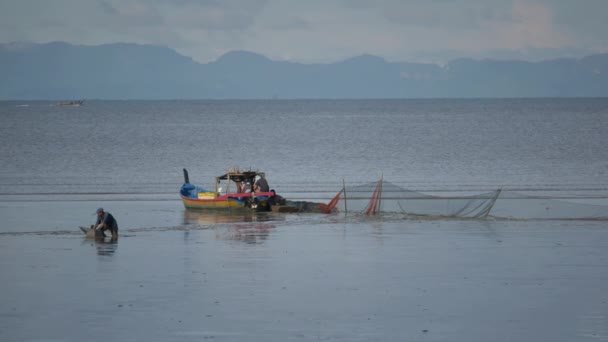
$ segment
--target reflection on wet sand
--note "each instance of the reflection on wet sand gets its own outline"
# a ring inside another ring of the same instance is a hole
[[[85,240],[91,244],[91,246],[95,246],[97,255],[102,256],[112,256],[116,252],[118,244],[118,239],[113,239],[110,237],[104,237],[106,238],[89,239]]]
[[[275,228],[275,226],[270,224],[264,224],[261,223],[257,224],[239,225],[229,228],[228,232],[222,237],[231,240],[240,241],[244,242],[248,244],[258,244],[262,243],[267,240],[271,229]]]
[[[227,230],[222,233],[218,233],[216,236],[221,239],[241,241],[250,244],[257,244],[267,240],[271,229],[276,227],[268,222],[280,220],[285,218],[268,213],[250,212],[224,212],[200,210],[186,210],[184,212],[184,225],[193,224],[197,224],[202,226],[221,225],[226,225]]]
[[[208,225],[235,223],[263,222],[284,220],[284,217],[263,212],[245,212],[241,211],[229,212],[214,211],[208,210],[194,210],[184,209],[184,218],[183,223],[184,225],[193,224],[198,224],[203,226]]]

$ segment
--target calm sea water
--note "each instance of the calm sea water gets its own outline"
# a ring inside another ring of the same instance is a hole
[[[515,99],[503,100],[117,101],[87,101],[83,107],[57,107],[48,102],[0,102],[0,272],[3,284],[0,293],[0,341],[175,340],[270,341],[299,340],[388,341],[401,340],[424,341],[608,341],[608,297],[603,289],[608,279],[608,230],[605,221],[493,220],[413,220],[389,215],[378,218],[288,214],[226,215],[185,211],[176,194],[186,167],[193,182],[207,186],[230,166],[265,171],[271,187],[288,197],[328,200],[345,184],[372,182],[381,177],[405,188],[424,191],[515,189],[533,191],[573,191],[602,196],[608,189],[608,99]],[[85,241],[76,227],[90,224],[98,206],[104,206],[118,218],[121,236],[117,243]]]
[[[173,193],[182,181],[181,168],[189,169],[193,181],[210,184],[214,178],[231,166],[266,171],[271,186],[284,191],[317,188],[320,183],[338,191],[344,179],[348,184],[376,180],[381,176],[390,181],[409,187],[433,187],[438,188],[472,186],[494,188],[498,186],[534,187],[606,187],[608,181],[608,99],[524,99],[520,100],[452,100],[268,101],[168,101],[164,102],[110,101],[90,101],[81,107],[56,107],[42,101],[22,106],[13,102],[0,102],[0,159],[0,194],[80,193]]]

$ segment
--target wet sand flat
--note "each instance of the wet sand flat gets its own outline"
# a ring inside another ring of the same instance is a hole
[[[285,214],[233,219],[185,212],[168,204],[154,204],[148,210],[152,213],[162,207],[168,222],[162,226],[124,218],[118,242],[85,240],[81,233],[46,230],[34,234],[0,233],[0,271],[3,280],[0,295],[0,341],[102,341],[112,340],[187,341],[283,341],[287,340],[382,341],[608,341],[608,230],[604,221],[413,220],[396,217],[374,218]],[[20,227],[16,230],[28,231],[30,227]]]

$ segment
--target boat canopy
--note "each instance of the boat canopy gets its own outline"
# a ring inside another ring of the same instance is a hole
[[[220,176],[216,177],[216,184],[215,188],[216,193],[220,193],[221,191],[220,185],[221,181],[226,181],[227,186],[226,190],[226,194],[230,193],[230,183],[233,182],[236,184],[236,193],[241,193],[242,189],[241,188],[241,183],[250,183],[252,187],[256,176],[264,177],[266,175],[262,172],[256,171],[242,171],[238,170],[231,170],[227,173]]]
[[[242,172],[228,173],[227,173],[218,177],[216,177],[217,181],[222,180],[228,180],[236,182],[250,181],[254,179],[255,177],[259,175],[263,177],[264,177],[264,173],[263,172],[253,171],[240,171]]]

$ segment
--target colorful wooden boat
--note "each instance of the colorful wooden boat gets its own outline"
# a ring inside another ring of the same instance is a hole
[[[270,207],[268,204],[269,197],[274,194],[271,192],[254,192],[244,188],[247,184],[252,185],[256,177],[265,177],[264,173],[256,171],[246,171],[232,170],[227,173],[216,178],[215,183],[215,188],[211,190],[190,183],[188,173],[184,168],[184,183],[181,187],[180,192],[180,196],[186,209],[208,209],[231,210],[244,210],[269,211]]]

